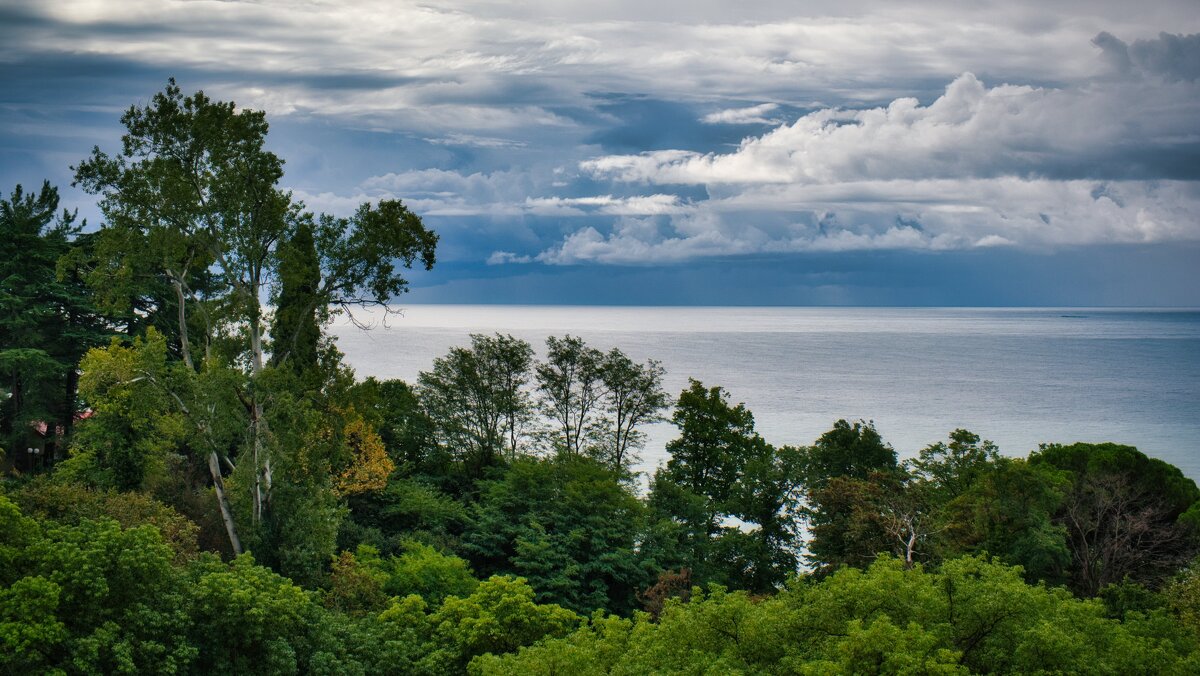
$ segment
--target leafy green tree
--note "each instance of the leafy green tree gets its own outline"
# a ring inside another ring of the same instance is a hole
[[[146,525],[153,526],[173,553],[173,563],[182,564],[198,556],[198,528],[196,524],[170,506],[145,493],[131,491],[97,490],[79,484],[64,482],[56,472],[51,479],[32,481],[21,486],[11,494],[12,498],[28,516],[63,525],[77,525],[86,520],[112,519],[125,529]]]
[[[386,449],[398,468],[406,475],[422,473],[439,473],[444,470],[439,461],[434,423],[425,412],[415,390],[402,380],[389,380],[381,381],[369,377],[356,387],[358,396],[364,401],[363,408],[373,413],[377,428]]]
[[[442,553],[433,547],[417,542],[409,542],[401,555],[381,558],[378,551],[368,546],[360,546],[355,554],[345,553],[340,557],[343,562],[371,571],[371,577],[378,581],[380,591],[387,596],[402,598],[411,595],[418,595],[433,607],[440,606],[449,596],[468,597],[480,583],[473,575],[466,561],[455,556]]]
[[[963,494],[999,460],[998,448],[992,443],[965,429],[956,429],[950,435],[950,443],[938,442],[922,449],[911,464],[914,472],[922,477],[938,495],[939,501],[948,502]]]
[[[637,364],[618,349],[614,348],[604,355],[601,370],[601,379],[604,389],[603,404],[608,427],[598,448],[598,456],[616,471],[626,471],[638,459],[633,454],[645,444],[645,433],[638,427],[662,421],[661,411],[667,407],[669,401],[661,383],[665,372],[660,363],[650,359],[646,364]]]
[[[823,434],[812,447],[802,449],[803,462],[802,473],[805,484],[812,488],[819,488],[834,477],[847,477],[866,480],[873,472],[890,472],[898,467],[896,454],[889,444],[885,443],[872,422],[858,421],[853,424],[843,419],[836,422],[832,429]]]
[[[439,605],[449,597],[467,597],[475,590],[478,584],[465,560],[439,552],[431,546],[413,542],[403,554],[389,561],[387,569],[389,577],[384,590],[396,596],[418,595],[433,605]]]
[[[661,383],[665,370],[654,359],[638,365],[620,350],[615,348],[606,353],[587,345],[581,338],[569,336],[547,338],[547,361],[538,364],[536,370],[540,409],[550,423],[544,433],[554,451],[576,455],[591,455],[617,471],[626,472],[636,460],[632,455],[643,445],[645,436],[640,427],[662,420],[661,411],[669,404]]]
[[[17,543],[22,548],[8,557],[0,599],[0,666],[7,671],[24,670],[91,673],[181,672],[187,669],[197,654],[189,639],[190,621],[176,570],[172,566],[172,552],[152,526],[123,529],[113,520],[83,520],[71,525],[48,524],[42,529],[23,517],[7,498],[0,496],[0,517],[6,530],[0,550]]]
[[[43,577],[24,577],[0,592],[0,666],[12,673],[64,673],[54,668],[69,636],[67,629],[56,613],[62,592],[59,586]]]
[[[743,404],[731,406],[722,387],[706,388],[696,380],[681,394],[672,420],[680,428],[680,436],[667,444],[672,457],[652,481],[649,502],[655,521],[645,549],[665,568],[689,568],[697,581],[713,582],[761,592],[769,591],[796,570],[802,459],[800,450],[788,447],[778,449],[768,444],[755,432],[753,417]],[[729,517],[737,518],[741,526],[726,525]]]
[[[96,414],[82,423],[74,456],[61,465],[62,475],[98,487],[139,488],[165,465],[169,453],[193,451],[207,455],[217,503],[228,538],[236,552],[241,546],[233,520],[233,510],[225,490],[225,482],[216,458],[238,443],[242,432],[238,415],[245,410],[235,396],[236,384],[229,381],[237,374],[227,369],[212,369],[196,374],[169,360],[164,337],[151,327],[143,338],[136,338],[128,348],[115,341],[106,349],[92,349],[82,360],[81,390]]]
[[[666,477],[696,494],[706,497],[712,504],[712,528],[716,528],[716,518],[730,498],[748,460],[763,455],[766,444],[754,429],[754,417],[744,404],[730,406],[727,393],[720,387],[705,388],[699,381],[691,380],[689,388],[681,392],[671,421],[679,428],[679,437],[666,444],[671,457],[665,468]]]
[[[431,660],[457,672],[463,672],[473,657],[487,653],[508,653],[545,639],[565,636],[578,627],[583,618],[564,608],[553,604],[545,605],[535,603],[533,590],[520,578],[494,576],[480,584],[473,594],[464,598],[450,597],[428,619],[434,628],[433,639],[435,647]]]
[[[242,555],[228,565],[213,561],[199,563],[192,569],[186,589],[194,623],[193,639],[198,652],[194,670],[215,673],[295,673],[306,670],[328,650],[327,637],[322,635],[328,624],[327,617],[312,595],[266,568],[255,564],[251,555]]]
[[[1102,603],[1079,600],[1063,589],[1025,584],[1020,570],[971,556],[949,561],[935,572],[885,556],[865,570],[845,568],[820,581],[798,580],[777,596],[756,600],[744,592],[728,592],[716,586],[684,603],[670,600],[656,623],[643,614],[628,620],[598,617],[566,637],[549,639],[513,654],[480,656],[470,664],[473,674],[635,673],[842,674],[912,673],[954,674],[981,673],[1188,673],[1197,666],[1197,643],[1160,611],[1133,615],[1124,623],[1106,617]]]
[[[313,225],[307,221],[300,221],[288,240],[279,247],[279,281],[271,327],[272,351],[270,362],[272,366],[286,364],[299,374],[314,369],[318,366],[321,335],[321,326],[327,318],[328,310],[319,297],[321,269],[313,235]]]
[[[1070,483],[1062,473],[1044,464],[1032,464],[1024,460],[999,457],[970,486],[963,494],[946,503],[939,516],[940,527],[935,546],[938,557],[948,559],[964,554],[989,553],[1010,564],[1021,566],[1030,581],[1044,580],[1056,584],[1066,582],[1063,573],[1068,570],[1071,557],[1067,544],[1067,532],[1064,526],[1053,521]]]
[[[88,348],[106,341],[106,321],[91,304],[86,289],[68,268],[59,273],[59,264],[80,234],[81,225],[76,223],[74,212],[57,212],[59,201],[58,191],[45,181],[37,193],[25,193],[18,184],[8,199],[0,199],[0,391],[4,397],[0,407],[0,447],[24,453],[31,423],[39,421],[47,425],[47,434],[53,439],[57,427],[69,438],[77,411],[76,397],[78,360]]]
[[[651,478],[646,502],[649,522],[642,540],[642,554],[661,570],[686,569],[694,579],[702,583],[714,581],[726,581],[725,571],[713,551],[714,539],[721,532],[719,526],[714,527],[713,506],[709,500],[673,480],[661,467]]]
[[[417,541],[444,548],[455,547],[470,517],[468,505],[455,499],[421,479],[404,479],[393,476],[383,490],[352,497],[348,502],[351,510],[350,520],[343,524],[343,532],[339,534],[339,544],[343,547],[353,547],[359,544],[369,544],[380,549],[384,554],[396,554],[403,550],[409,541]]]
[[[432,371],[420,373],[418,395],[442,445],[458,454],[470,473],[477,477],[503,457],[514,459],[521,449],[526,425],[532,412],[528,394],[524,389],[532,367],[533,348],[524,341],[500,334],[493,336],[472,334],[470,348],[455,347],[445,356],[434,360]]]
[[[278,399],[265,378],[264,298],[279,297],[293,336],[276,338],[284,343],[303,334],[311,340],[311,316],[319,322],[330,310],[359,305],[382,305],[408,286],[396,266],[410,267],[419,260],[427,269],[433,265],[437,238],[400,201],[384,200],[377,205],[363,204],[351,218],[312,217],[277,186],[283,174],[283,161],[264,147],[268,128],[264,113],[209,99],[201,92],[185,97],[173,80],[144,107],[131,107],[121,119],[126,128],[121,153],[113,157],[97,149],[76,167],[75,184],[96,195],[105,218],[88,279],[94,288],[127,288],[140,279],[166,278],[174,292],[180,357],[194,380],[207,380],[173,391],[180,410],[202,431],[202,405],[183,396],[223,383],[244,405],[234,413],[250,433],[235,446],[204,448],[212,482],[219,487],[227,470],[242,476],[237,482],[248,497],[250,527],[270,529],[268,511],[289,501],[273,496],[283,452],[268,421],[279,416],[266,410]],[[233,551],[242,549],[228,500],[220,500]],[[193,349],[193,315],[203,316],[202,350]],[[213,284],[201,289],[193,284],[201,270]],[[147,275],[126,272],[130,265],[151,271]],[[319,268],[319,284],[312,265],[314,249]],[[204,354],[204,364],[197,366],[193,352]],[[314,247],[306,244],[310,230]]]
[[[504,654],[486,653],[470,661],[468,673],[477,676],[508,674],[526,675],[627,673],[617,667],[622,657],[633,646],[635,627],[640,630],[647,623],[644,615],[632,619],[596,614],[579,630],[559,640],[544,641],[516,652]]]
[[[515,574],[530,580],[540,602],[552,602],[585,613],[602,607],[614,612],[627,612],[636,606],[636,592],[649,580],[636,547],[644,521],[644,507],[623,482],[621,475],[589,458],[564,455],[549,459],[521,459],[511,465],[501,479],[485,483],[471,523],[464,537],[464,548],[475,569],[484,575]]]
[[[1200,568],[1195,561],[1181,572],[1162,590],[1165,600],[1181,624],[1187,628],[1195,637],[1200,638]]]
[[[1127,578],[1154,586],[1194,557],[1198,550],[1197,527],[1200,523],[1200,489],[1177,468],[1160,460],[1149,458],[1131,446],[1078,443],[1067,446],[1048,444],[1030,456],[1030,464],[1065,471],[1070,478],[1070,485],[1055,513],[1054,521],[1066,529],[1068,547],[1071,553],[1070,584],[1080,594],[1092,597],[1107,585]]]
[[[919,476],[910,474],[898,465],[894,450],[884,442],[872,423],[861,421],[852,424],[840,419],[811,447],[799,449],[796,463],[808,493],[803,515],[811,534],[806,557],[825,575],[842,566],[862,566],[871,562],[878,553],[893,552],[911,565],[919,558],[928,556],[925,546],[937,528],[935,514],[938,503],[928,483]]]
[[[541,409],[551,421],[550,439],[553,449],[568,454],[583,455],[596,446],[605,424],[602,418],[601,406],[604,395],[605,354],[587,345],[582,339],[568,335],[562,338],[551,336],[547,338],[547,361],[536,366],[536,373]]]
[[[867,480],[842,476],[830,478],[824,485],[809,491],[806,519],[810,534],[806,557],[819,574],[828,574],[843,566],[862,567],[872,562],[879,553],[892,551],[893,545],[885,514],[885,504],[889,496],[901,490],[894,475],[877,474]]]
[[[801,504],[804,489],[800,475],[802,456],[799,448],[765,445],[759,455],[748,458],[741,476],[735,485],[728,509],[731,514],[752,527],[743,536],[745,543],[736,548],[742,562],[736,586],[756,592],[771,592],[797,570],[800,545]]]
[[[131,345],[125,346],[115,339],[108,348],[90,350],[81,362],[80,394],[95,414],[81,423],[75,443],[74,454],[63,470],[95,485],[123,490],[136,490],[144,488],[148,479],[164,470],[167,456],[184,447],[191,428],[170,394],[179,373],[167,364],[167,346],[164,337],[151,327],[144,338],[136,338]]]

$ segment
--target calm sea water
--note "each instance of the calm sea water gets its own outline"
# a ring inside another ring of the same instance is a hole
[[[735,402],[745,402],[755,415],[759,432],[774,444],[809,444],[840,418],[874,420],[882,435],[904,458],[962,426],[996,442],[1005,454],[1023,456],[1043,442],[1112,441],[1134,445],[1181,468],[1191,478],[1200,480],[1200,312],[1171,310],[888,308],[726,308],[412,305],[382,326],[377,315],[358,313],[359,319],[377,322],[371,331],[361,331],[342,319],[333,328],[348,362],[359,375],[412,381],[452,346],[468,344],[470,333],[507,333],[528,340],[543,354],[546,335],[575,334],[601,350],[617,346],[635,359],[657,358],[667,370],[666,387],[674,397],[691,377],[726,388]],[[673,426],[656,425],[642,454],[644,471],[666,461],[665,444],[674,434]]]

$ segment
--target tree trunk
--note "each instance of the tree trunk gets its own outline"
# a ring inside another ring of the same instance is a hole
[[[182,280],[168,269],[167,273],[171,278],[171,283],[175,291],[178,305],[177,316],[179,327],[179,333],[180,347],[183,360],[188,369],[194,371],[194,366],[191,355],[186,316],[186,302]]]
[[[240,555],[243,550],[238,536],[230,507],[224,490],[223,479],[221,475],[218,456],[214,450],[208,457],[208,465],[214,484],[214,488],[223,520],[231,546],[235,555]]]
[[[271,463],[268,450],[265,446],[266,424],[263,415],[263,408],[260,396],[257,390],[257,383],[264,365],[260,310],[255,299],[251,314],[249,325],[252,356],[252,377],[255,386],[251,389],[252,413],[253,457],[255,466],[254,481],[254,522],[260,523],[268,507],[272,476]]]

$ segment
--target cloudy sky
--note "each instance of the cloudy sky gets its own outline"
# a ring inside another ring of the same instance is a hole
[[[313,210],[346,215],[360,202],[398,196],[443,236],[437,268],[416,276],[409,301],[633,304],[1200,305],[1200,7],[1195,0],[879,2],[556,1],[154,0],[0,0],[0,190],[49,179],[62,187],[66,204],[97,221],[91,198],[70,188],[70,167],[93,147],[118,148],[121,110],[146,101],[173,75],[184,89],[268,111],[271,147],[287,162],[285,184]]]

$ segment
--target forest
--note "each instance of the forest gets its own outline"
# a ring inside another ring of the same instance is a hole
[[[327,331],[332,320],[388,315],[407,288],[407,270],[435,267],[438,237],[398,199],[363,204],[348,217],[312,213],[281,186],[284,162],[268,149],[266,114],[182,90],[171,80],[163,91],[124,112],[121,147],[90,152],[74,166],[74,185],[96,197],[103,221],[92,228],[62,207],[56,187],[16,188],[0,202],[0,668],[4,673],[719,674],[1200,673],[1200,489],[1176,467],[1118,443],[1045,444],[1018,458],[968,430],[955,429],[903,461],[869,421],[837,420],[809,446],[774,445],[756,433],[754,414],[720,386],[694,380],[678,395],[663,390],[664,367],[566,335],[536,346],[508,335],[472,335],[411,382],[356,377]],[[674,424],[668,461],[648,476],[637,471],[649,424]]]

